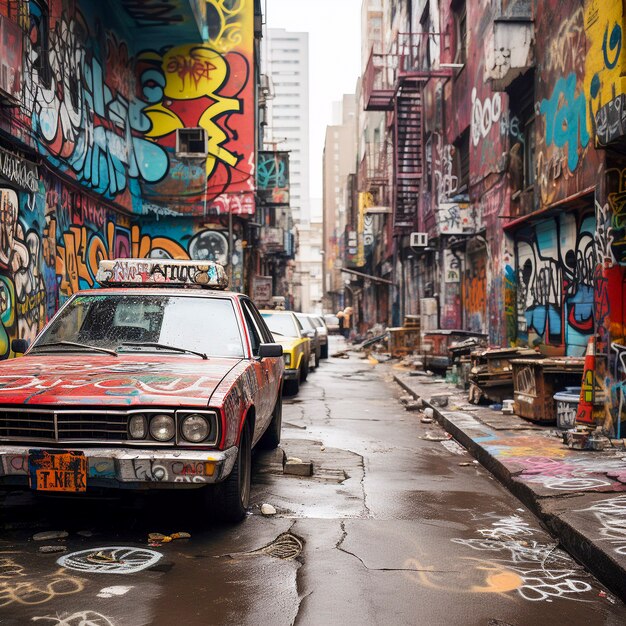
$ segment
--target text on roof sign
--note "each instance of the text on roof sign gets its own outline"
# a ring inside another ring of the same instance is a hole
[[[197,286],[218,289],[226,289],[228,281],[223,267],[215,262],[144,259],[119,259],[114,261],[104,260],[100,262],[96,278],[99,283],[108,285],[117,284],[147,285],[154,286],[179,285]]]

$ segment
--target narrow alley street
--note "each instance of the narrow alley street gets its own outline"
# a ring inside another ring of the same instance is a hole
[[[534,516],[435,423],[425,424],[398,401],[403,392],[393,381],[390,367],[352,356],[348,359],[330,358],[304,384],[298,397],[284,399],[283,442],[276,452],[255,454],[251,508],[247,519],[237,526],[214,526],[201,519],[187,494],[100,500],[34,498],[30,493],[5,495],[1,516],[0,563],[0,624],[38,623],[59,625],[220,624],[451,624],[503,626],[541,623],[625,624],[626,608],[559,547]],[[283,455],[312,462],[312,477],[283,474]],[[190,532],[190,538],[149,546],[148,533]],[[67,531],[68,537],[33,541],[35,532]],[[272,517],[261,514],[261,505],[270,504],[278,511]],[[333,338],[332,355],[343,340]],[[43,545],[62,552],[41,552]]]

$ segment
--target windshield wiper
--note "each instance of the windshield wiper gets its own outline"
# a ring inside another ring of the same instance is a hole
[[[110,354],[114,356],[118,356],[117,352],[111,349],[74,342],[68,341],[59,341],[55,342],[45,343],[33,346],[33,350],[50,347],[67,346],[78,348],[85,350],[92,350],[105,353]]]
[[[285,336],[283,335],[285,334],[275,331],[271,331],[273,335]]]
[[[206,354],[201,352],[175,346],[152,342],[124,342],[121,344],[122,346],[147,347],[158,348],[177,352],[193,354],[199,356],[205,360],[208,358]]]

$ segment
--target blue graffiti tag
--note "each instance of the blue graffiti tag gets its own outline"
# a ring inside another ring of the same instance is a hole
[[[546,127],[545,145],[549,146],[553,144],[559,148],[566,147],[568,168],[573,172],[579,163],[579,146],[583,148],[587,146],[590,138],[586,121],[586,102],[584,94],[576,95],[576,87],[577,81],[575,73],[571,73],[565,78],[559,78],[556,82],[552,95],[549,99],[542,99],[540,106],[540,112],[545,115]]]
[[[607,51],[608,23],[604,33],[602,47],[603,53],[604,61],[607,68],[612,69],[616,66],[621,51],[622,43],[622,30],[620,25],[616,23],[611,31],[609,42],[609,47]],[[608,51],[609,49],[613,54],[613,58],[611,61],[608,56]]]

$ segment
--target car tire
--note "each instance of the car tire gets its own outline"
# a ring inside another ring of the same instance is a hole
[[[320,358],[323,359],[327,359],[329,355],[328,354],[328,344],[321,346],[321,351]]]
[[[300,383],[302,383],[306,381],[309,373],[309,367],[308,363],[302,363],[300,367]]]
[[[248,422],[245,422],[241,434],[239,448],[236,461],[230,474],[225,480],[213,487],[211,497],[211,504],[214,518],[223,522],[236,523],[242,521],[245,517],[249,503],[251,483],[251,435]]]
[[[315,366],[316,370],[319,366],[321,357],[321,349],[319,356],[316,352],[315,361]]]
[[[277,397],[273,412],[271,421],[261,439],[259,442],[259,446],[267,450],[272,450],[278,447],[281,439],[282,417],[282,393],[280,392]]]
[[[293,379],[285,381],[284,386],[284,390],[285,394],[292,396],[296,395],[299,391],[300,381],[298,377],[297,379]]]

